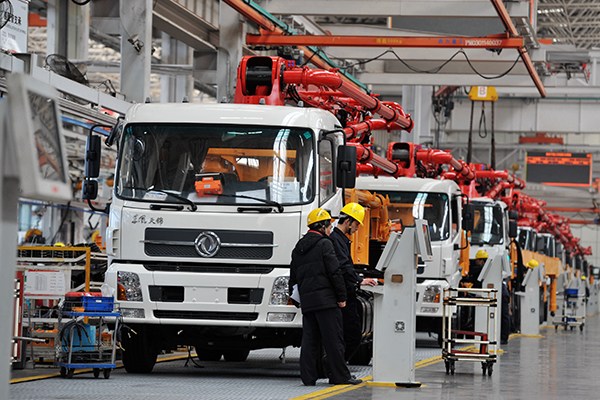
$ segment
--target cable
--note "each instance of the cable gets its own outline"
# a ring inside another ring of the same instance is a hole
[[[505,71],[497,75],[493,76],[484,75],[477,70],[472,63],[465,51],[461,49],[457,51],[449,58],[436,67],[428,70],[422,70],[412,66],[405,61],[392,49],[389,49],[375,57],[354,63],[339,69],[341,70],[345,70],[353,67],[357,65],[363,65],[379,59],[389,53],[393,54],[397,60],[407,68],[413,72],[418,73],[435,74],[440,72],[442,68],[446,66],[450,62],[460,54],[463,55],[469,66],[473,72],[482,78],[489,80],[502,78],[512,71],[521,57],[519,55],[510,67]]]
[[[52,237],[50,244],[53,244],[58,234],[61,230],[71,210],[70,203],[71,205],[71,201],[69,201],[66,206],[66,210],[63,215],[63,217],[60,224],[58,228]]]

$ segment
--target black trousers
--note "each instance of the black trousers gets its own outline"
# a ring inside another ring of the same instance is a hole
[[[352,377],[345,362],[344,355],[345,349],[343,335],[342,314],[339,308],[331,308],[312,312],[303,313],[303,325],[300,361],[300,373],[302,382],[307,385],[313,384],[319,378],[318,373],[318,365],[320,361],[321,353],[321,346],[324,347],[327,357],[327,366],[330,374],[329,379],[331,383],[337,384],[346,382]]]
[[[342,308],[343,324],[345,347],[345,359],[348,360],[354,355],[360,344],[362,335],[362,324],[358,310],[358,306],[359,306],[356,294],[352,294],[349,290],[346,303],[346,307]]]

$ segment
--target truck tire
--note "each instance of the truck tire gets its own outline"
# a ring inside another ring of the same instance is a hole
[[[141,328],[136,330],[137,334],[133,334],[129,337],[124,338],[123,343],[123,355],[122,359],[125,369],[129,373],[150,373],[155,365],[157,357],[157,352],[151,345],[148,335],[143,328]]]
[[[243,362],[247,360],[250,351],[246,349],[238,349],[234,350],[229,350],[223,351],[223,354],[225,361],[232,362]]]
[[[367,366],[370,364],[373,354],[373,345],[371,341],[367,343],[362,343],[351,358],[349,359],[348,364],[353,365]]]

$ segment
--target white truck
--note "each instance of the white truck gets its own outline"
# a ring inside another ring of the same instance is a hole
[[[459,263],[461,240],[462,212],[462,194],[458,185],[452,180],[407,177],[395,178],[382,176],[377,178],[359,176],[356,181],[356,190],[363,190],[389,197],[388,215],[393,224],[404,226],[414,225],[414,218],[424,218],[429,223],[433,257],[432,261],[420,261],[417,273],[417,331],[436,333],[441,342],[443,289],[449,286],[457,287],[461,277]],[[385,242],[370,244],[370,258],[376,262],[386,243]]]
[[[339,121],[329,112],[318,109],[277,106],[229,104],[202,105],[192,104],[137,104],[129,110],[120,130],[114,192],[106,238],[109,263],[105,282],[113,289],[125,323],[131,330],[123,335],[123,361],[127,372],[151,372],[159,352],[180,345],[195,346],[198,356],[204,360],[244,361],[252,349],[300,346],[301,318],[299,310],[288,302],[289,263],[293,247],[306,230],[306,216],[315,207],[338,210],[342,207],[342,192],[335,183],[340,164],[350,165],[355,160],[338,158],[338,147],[345,149]]]

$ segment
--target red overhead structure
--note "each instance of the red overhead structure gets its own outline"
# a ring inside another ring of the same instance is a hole
[[[258,34],[246,34],[246,41],[247,45],[288,46],[302,46],[353,47],[380,47],[389,48],[393,47],[406,48],[470,48],[503,49],[507,48],[518,49],[524,47],[524,39],[520,37],[509,37],[505,34],[501,35],[492,35],[481,37],[447,36],[379,36],[345,35],[287,35],[267,33]]]

